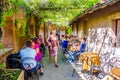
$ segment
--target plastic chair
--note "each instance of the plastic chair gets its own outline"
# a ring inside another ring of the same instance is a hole
[[[39,78],[37,72],[38,68],[36,68],[37,64],[37,62],[34,58],[28,57],[24,58],[22,61],[22,65],[25,72],[24,78],[26,79],[24,80],[28,80],[28,75],[31,74],[33,79],[35,80],[39,80]],[[29,70],[34,69],[31,71]],[[33,74],[33,75],[32,76],[32,74]],[[34,75],[35,75],[35,76],[34,77]]]
[[[68,43],[70,43],[66,40],[62,42],[62,49],[63,57],[62,55],[63,61],[65,61],[65,54],[68,54]]]
[[[62,48],[68,48],[68,41],[66,40],[64,40],[62,44]]]

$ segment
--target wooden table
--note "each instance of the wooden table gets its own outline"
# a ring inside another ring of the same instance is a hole
[[[75,52],[76,47],[69,46],[69,50]]]
[[[86,52],[82,53],[79,60],[83,63],[82,67],[83,65],[83,70],[88,70],[89,71],[91,67],[91,65],[96,66],[100,66],[100,58],[98,54],[97,53],[89,52]]]
[[[111,72],[105,76],[102,80],[120,80],[120,68],[112,68]]]
[[[120,80],[120,68],[113,68],[111,71],[111,75],[115,77],[116,79]]]

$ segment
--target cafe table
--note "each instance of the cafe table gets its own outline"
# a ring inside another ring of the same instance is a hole
[[[85,52],[80,55],[80,60],[79,58],[80,62],[84,63],[83,64],[82,66],[83,70],[91,71],[89,70],[91,70],[91,66],[100,66],[100,58],[98,53],[90,52]]]
[[[111,73],[110,74],[115,78],[118,80],[120,80],[120,67],[118,68],[112,68]]]
[[[102,79],[100,80],[120,80],[120,68],[112,68],[110,73],[109,73]]]

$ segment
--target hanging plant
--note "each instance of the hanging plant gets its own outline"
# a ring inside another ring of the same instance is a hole
[[[1,27],[3,27],[5,23],[6,19],[5,20],[5,16],[13,16],[13,12],[11,7],[10,9],[7,10],[2,13],[2,16],[0,16],[0,21],[1,19],[0,26]]]
[[[5,23],[6,19],[5,20],[5,16],[13,16],[13,12],[11,8],[9,11],[8,9],[8,11],[3,13],[3,16],[0,17],[1,22],[0,23],[0,27],[3,27]]]
[[[6,63],[2,63],[1,65],[0,63],[0,70],[4,69],[6,67]]]
[[[70,34],[71,35],[72,34],[72,30],[69,26],[66,31],[66,34]]]
[[[4,9],[5,9],[3,13],[2,11],[2,16],[0,16],[0,21],[1,19],[0,23],[0,27],[4,26],[6,19],[5,21],[5,16],[13,16],[13,14],[18,12],[20,7],[24,5],[25,6],[26,6],[25,2],[22,0],[8,0],[10,1],[6,2],[6,6],[5,4]]]
[[[0,27],[4,26],[6,19],[4,17],[0,17],[1,23],[0,22]]]

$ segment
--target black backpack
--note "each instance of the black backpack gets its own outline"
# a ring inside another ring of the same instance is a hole
[[[16,53],[15,53],[8,56],[6,62],[7,64],[7,68],[21,68],[21,64],[22,66],[21,61],[21,57],[19,55],[20,52]]]

